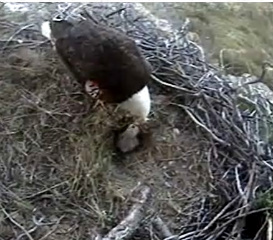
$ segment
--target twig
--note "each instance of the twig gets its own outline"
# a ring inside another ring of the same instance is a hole
[[[104,16],[107,18],[108,18],[116,14],[118,14],[126,9],[127,8],[123,7],[110,13]]]
[[[22,230],[29,239],[30,240],[34,240],[30,234],[29,231],[28,232],[25,228],[12,218],[10,214],[1,206],[2,213],[3,212],[6,216],[6,218],[7,216],[9,220],[15,225]]]
[[[191,94],[195,94],[196,93],[192,91],[185,88],[181,87],[168,83],[165,82],[161,80],[154,75],[151,75],[152,79],[153,79],[157,82],[165,86],[178,90]]]
[[[203,228],[202,230],[196,237],[200,236],[202,233],[206,231],[219,219],[227,210],[228,209],[239,199],[237,198],[235,198],[235,199],[228,203],[214,218],[210,221],[208,225]]]
[[[194,116],[187,108],[187,107],[184,106],[180,104],[171,104],[177,106],[178,106],[184,109],[186,112],[196,124],[205,130],[211,135],[213,139],[222,144],[227,146],[230,145],[223,140],[219,138],[208,128],[203,124],[198,121]]]
[[[179,238],[176,235],[172,234],[168,227],[164,222],[159,216],[156,216],[153,220],[152,222],[153,226],[158,233],[159,233],[161,239],[166,239],[171,240],[175,239],[176,240]]]
[[[270,216],[267,221],[267,236],[266,240],[272,240],[272,234],[273,228],[272,219]]]
[[[63,216],[59,218],[53,228],[49,231],[43,236],[38,240],[43,240],[48,238],[52,233],[56,231],[59,225],[61,220],[62,220],[64,216]]]
[[[258,231],[253,239],[254,240],[256,240],[261,239],[261,235],[260,237],[261,232],[262,232],[268,223],[268,218],[266,218],[263,224]]]
[[[83,11],[82,15],[85,17],[89,18],[91,20],[95,23],[97,24],[100,22],[85,9],[87,8],[84,8]]]
[[[238,172],[238,166],[236,166],[235,169],[235,174],[236,180],[237,188],[242,198],[245,198],[245,195],[243,190],[242,189],[240,180]]]
[[[22,32],[22,31],[27,29],[33,26],[34,26],[34,24],[30,24],[22,27],[18,30],[9,38],[4,46],[3,46],[1,50],[1,54],[3,54],[5,49],[9,43],[11,41],[12,41],[14,37]]]
[[[145,217],[147,213],[146,210],[147,209],[150,198],[151,191],[149,187],[145,186],[141,186],[143,187],[140,190],[140,195],[136,202],[132,207],[128,215],[114,228],[104,237],[103,236],[102,240],[123,240],[130,239],[138,228]]]
[[[38,192],[25,197],[24,199],[31,199],[36,197],[49,191],[59,187],[60,186],[67,184],[69,183],[67,181],[63,181],[65,182],[62,182],[47,188]]]
[[[251,81],[243,83],[240,87],[240,88],[245,87],[245,86],[254,84],[259,83],[263,83],[267,72],[267,68],[268,66],[273,67],[273,64],[269,62],[263,62],[262,67],[262,72],[260,77],[258,77]]]

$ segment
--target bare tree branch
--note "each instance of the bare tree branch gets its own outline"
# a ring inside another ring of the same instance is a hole
[[[149,205],[149,201],[151,196],[151,190],[150,188],[146,186],[142,186],[140,190],[140,192],[139,196],[136,200],[136,202],[132,207],[129,213],[125,219],[123,220],[105,236],[101,239],[104,240],[126,240],[131,238],[135,232],[139,227],[145,217],[146,217],[147,211],[146,211]]]

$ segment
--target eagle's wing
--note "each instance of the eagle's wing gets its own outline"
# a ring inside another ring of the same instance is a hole
[[[59,56],[66,66],[70,71],[73,75],[76,80],[83,86],[87,80],[89,80],[88,71],[86,70],[89,64],[84,63],[83,58],[80,51],[78,50],[76,46],[75,41],[71,42],[72,41],[66,38],[60,38],[62,39],[57,39],[55,44],[56,50]]]
[[[150,63],[149,63],[141,52],[139,47],[137,46],[136,42],[132,39],[127,37],[127,39],[124,43],[124,45],[126,49],[131,49],[131,54],[135,55],[133,56],[139,60],[137,61],[142,61],[143,66],[147,72],[148,73],[150,74],[152,71],[152,67]]]
[[[151,71],[147,62],[141,53],[136,44],[131,38],[120,32],[104,26],[98,25],[88,21],[84,21],[70,28],[66,35],[56,40],[55,44],[57,52],[72,72],[74,72],[75,77],[81,84],[85,84],[86,80],[98,81],[99,88],[103,90],[112,92],[113,95],[127,97],[131,95],[134,91],[139,90],[146,85]]]

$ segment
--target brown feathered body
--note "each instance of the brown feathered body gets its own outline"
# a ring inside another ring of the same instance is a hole
[[[63,61],[68,67],[75,77],[83,86],[89,80],[98,86],[100,93],[100,98],[106,102],[115,103],[119,103],[124,102],[146,86],[150,77],[151,69],[149,64],[141,53],[134,40],[123,33],[101,24],[97,24],[90,20],[83,20],[74,24],[63,20],[50,23],[51,29],[51,33],[55,46],[57,52]]]

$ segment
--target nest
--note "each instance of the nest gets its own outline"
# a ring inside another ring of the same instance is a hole
[[[210,177],[211,193],[202,199],[193,202],[192,210],[198,211],[195,217],[191,217],[180,232],[175,235],[164,225],[165,237],[182,240],[191,239],[259,239],[269,237],[270,233],[266,234],[268,228],[272,227],[270,213],[270,206],[262,201],[269,198],[272,185],[271,177],[273,168],[272,155],[271,119],[272,103],[267,99],[260,95],[243,94],[242,90],[248,86],[262,81],[266,70],[266,64],[263,65],[263,76],[235,87],[232,81],[218,69],[207,62],[203,49],[188,38],[190,22],[186,20],[179,30],[168,31],[169,25],[162,26],[149,15],[137,4],[84,4],[77,7],[71,5],[69,9],[62,9],[61,14],[66,12],[66,16],[90,18],[95,21],[117,28],[125,32],[134,39],[153,68],[153,80],[150,84],[153,93],[163,93],[170,96],[170,104],[180,112],[182,117],[186,114],[195,126],[195,131],[205,140],[209,146],[203,160],[208,166]],[[261,223],[253,227],[252,217],[261,219]],[[7,49],[10,42],[4,44],[3,49]],[[163,221],[158,218],[156,222]]]

